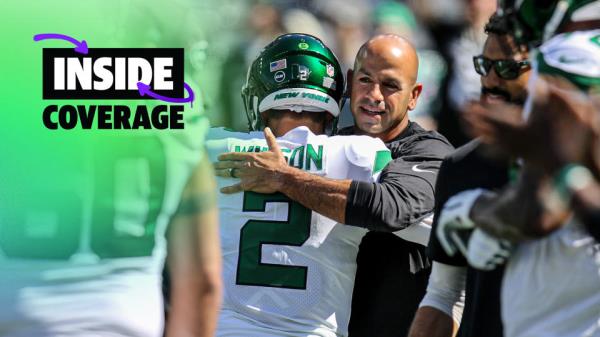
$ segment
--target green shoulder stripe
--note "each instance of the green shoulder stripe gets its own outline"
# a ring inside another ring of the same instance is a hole
[[[381,151],[377,151],[376,154],[374,163],[373,168],[373,174],[377,173],[380,171],[392,160],[391,153],[389,150],[383,150]]]

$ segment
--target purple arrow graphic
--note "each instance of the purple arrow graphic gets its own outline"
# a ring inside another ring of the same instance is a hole
[[[83,54],[88,54],[88,48],[87,44],[85,40],[79,41],[69,36],[61,34],[48,33],[46,34],[40,34],[34,35],[33,40],[37,41],[49,39],[59,39],[67,41],[72,43],[76,46],[73,51]]]
[[[153,98],[167,102],[176,103],[180,103],[193,102],[195,97],[194,92],[188,84],[184,82],[184,87],[189,94],[188,98],[175,98],[163,96],[158,94],[151,91],[150,86],[141,82],[137,83],[138,90],[140,95],[143,96],[147,95]]]

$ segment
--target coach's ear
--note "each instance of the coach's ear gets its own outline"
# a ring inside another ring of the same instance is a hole
[[[353,69],[348,69],[346,79],[346,89],[344,93],[344,97],[350,98],[351,96],[352,85]]]
[[[420,83],[416,83],[413,87],[411,91],[411,95],[408,104],[408,109],[412,111],[416,108],[417,104],[417,100],[421,93],[422,93],[423,85]]]

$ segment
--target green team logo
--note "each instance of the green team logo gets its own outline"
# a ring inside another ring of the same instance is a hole
[[[308,43],[302,42],[298,44],[298,46],[300,49],[305,50],[309,48],[309,45],[307,44]]]

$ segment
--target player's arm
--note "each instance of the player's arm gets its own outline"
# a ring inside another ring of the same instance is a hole
[[[281,182],[279,191],[308,208],[340,223],[346,223],[345,210],[347,202],[347,197],[352,181],[350,180],[340,180],[330,179],[314,175],[301,170],[286,165],[278,174],[278,178]]]
[[[408,337],[452,337],[456,335],[462,317],[462,313],[464,306],[464,297],[466,277],[466,267],[458,267],[435,262],[434,261],[428,285],[426,294],[422,301],[413,321]]]
[[[440,161],[434,163],[422,164],[423,168],[427,167],[427,172],[415,172],[410,169],[414,164],[399,160],[389,164],[382,174],[379,182],[371,182],[351,180],[338,180],[321,177],[284,164],[272,174],[278,181],[276,189],[306,207],[330,218],[340,223],[367,228],[368,230],[393,231],[403,229],[415,223],[432,212],[434,202],[432,181]],[[423,174],[431,176],[424,178]]]
[[[564,166],[554,177],[555,189],[565,207],[570,206],[574,212],[576,217],[584,224],[588,231],[596,240],[600,242],[600,185],[594,176],[594,172],[581,165],[572,164]]]
[[[448,256],[442,248],[436,235],[431,235],[427,251],[428,255],[433,261],[432,272],[430,276],[426,295],[422,301],[416,314],[409,333],[409,337],[441,336],[448,337],[454,335],[462,318],[462,309],[464,301],[463,291],[466,283],[465,270],[466,262],[462,256]],[[455,168],[453,158],[449,157],[445,159],[441,165],[435,187],[435,202],[433,228],[434,233],[439,225],[440,213],[445,203],[456,191],[455,182],[461,174],[460,168]]]
[[[171,278],[170,298],[171,308],[167,322],[166,336],[184,337],[189,336],[214,336],[221,299],[222,286],[221,281],[221,256],[218,227],[218,215],[216,205],[216,185],[210,163],[206,159],[201,161],[188,182],[183,193],[179,208],[170,225],[168,262]]]
[[[590,234],[600,243],[600,184],[595,182],[573,194],[572,205],[576,215],[585,226]]]
[[[469,215],[477,227],[482,229],[489,234],[495,237],[515,242],[537,238],[547,235],[562,226],[568,215],[564,210],[547,206],[547,196],[551,188],[552,180],[547,176],[529,167],[525,167],[517,182],[497,193],[484,193],[474,202]]]

